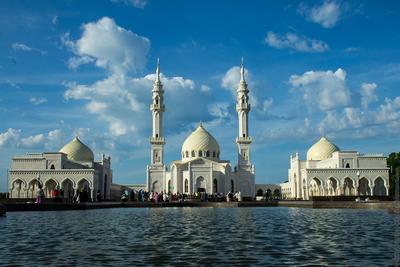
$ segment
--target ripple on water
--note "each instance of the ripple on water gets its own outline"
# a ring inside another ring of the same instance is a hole
[[[54,266],[91,265],[114,266],[119,265],[152,266],[207,266],[211,265],[228,266],[378,266],[391,265],[394,247],[393,224],[393,216],[384,211],[376,210],[355,210],[280,208],[188,208],[134,209],[126,208],[79,211],[33,212],[9,213],[7,217],[0,219],[0,265],[27,266],[49,265]]]

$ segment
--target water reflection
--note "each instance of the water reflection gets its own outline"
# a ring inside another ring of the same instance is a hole
[[[234,265],[283,266],[307,266],[314,265],[337,266],[375,266],[389,265],[393,257],[393,216],[384,211],[376,210],[337,210],[285,208],[183,208],[138,209],[111,209],[80,211],[9,213],[6,218],[0,218],[0,264],[18,266],[31,266],[46,265],[59,266],[82,265],[117,265],[128,264],[138,266],[158,265],[175,266],[182,265],[197,266],[210,264],[224,266]]]

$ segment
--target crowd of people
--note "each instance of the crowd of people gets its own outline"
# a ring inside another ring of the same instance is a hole
[[[125,202],[129,201],[150,202],[158,203],[163,202],[178,202],[182,203],[186,201],[217,202],[224,202],[222,201],[231,202],[242,202],[242,197],[241,192],[238,191],[234,193],[230,191],[226,196],[222,193],[207,194],[206,192],[196,192],[193,194],[171,193],[163,192],[147,192],[142,189],[138,191],[128,190],[124,190],[121,196],[121,201]]]
[[[64,195],[64,190],[58,186],[50,190],[49,200],[50,198],[52,203],[53,202],[59,202],[57,203],[66,202],[79,203],[92,201],[89,194],[88,190],[84,188],[76,190],[74,195],[71,194],[67,196]],[[46,198],[45,193],[43,189],[43,184],[39,181],[37,193],[35,203],[38,204],[44,203],[44,202]],[[97,195],[97,201],[101,201],[101,197],[100,190],[98,190]]]

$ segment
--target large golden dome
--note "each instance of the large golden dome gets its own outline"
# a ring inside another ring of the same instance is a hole
[[[184,142],[182,146],[182,152],[183,160],[188,160],[192,158],[198,157],[202,157],[218,159],[219,158],[220,148],[218,143],[214,137],[207,131],[206,131],[203,126],[201,122],[196,130],[189,135]]]
[[[90,148],[80,141],[78,137],[75,137],[72,141],[64,146],[59,152],[61,152],[67,154],[68,159],[80,162],[93,162],[94,158],[94,154]]]
[[[333,153],[340,150],[337,146],[324,137],[322,137],[319,141],[312,146],[310,148],[307,153],[307,160],[323,160],[331,157]]]

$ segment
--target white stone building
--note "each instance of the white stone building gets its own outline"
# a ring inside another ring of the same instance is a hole
[[[57,187],[64,189],[64,198],[71,199],[76,190],[86,190],[89,195],[94,200],[99,189],[103,199],[109,199],[112,180],[111,158],[103,155],[100,162],[94,161],[94,155],[91,149],[81,142],[77,136],[72,141],[64,146],[59,152],[29,153],[25,155],[15,156],[12,160],[11,167],[8,173],[8,181],[10,198],[36,198],[39,182],[43,184],[46,197],[51,197],[51,191]]]
[[[238,115],[239,126],[238,137],[235,139],[238,146],[238,165],[232,170],[229,161],[220,159],[221,152],[219,144],[215,139],[204,127],[201,122],[197,128],[185,141],[182,146],[181,159],[172,162],[168,171],[164,161],[164,147],[165,141],[163,133],[163,114],[165,110],[163,95],[164,91],[160,78],[160,68],[157,64],[156,79],[152,91],[152,103],[150,107],[153,116],[153,126],[152,137],[150,138],[151,148],[151,163],[146,170],[146,187],[149,192],[164,192],[192,194],[198,191],[204,191],[211,194],[218,193],[224,193],[240,191],[243,197],[255,197],[255,171],[250,159],[250,145],[252,141],[248,131],[248,117],[250,108],[247,85],[244,76],[244,68],[242,63],[241,70],[241,79],[237,91],[237,101],[236,108]]]
[[[382,154],[362,154],[356,151],[340,151],[340,149],[323,136],[319,141],[312,146],[308,151],[306,160],[301,160],[298,153],[290,156],[290,167],[288,171],[288,181],[280,184],[283,199],[300,199],[307,200],[314,196],[338,196],[342,195],[347,196],[384,196],[388,195],[389,187],[389,169],[387,166],[386,157]]]

